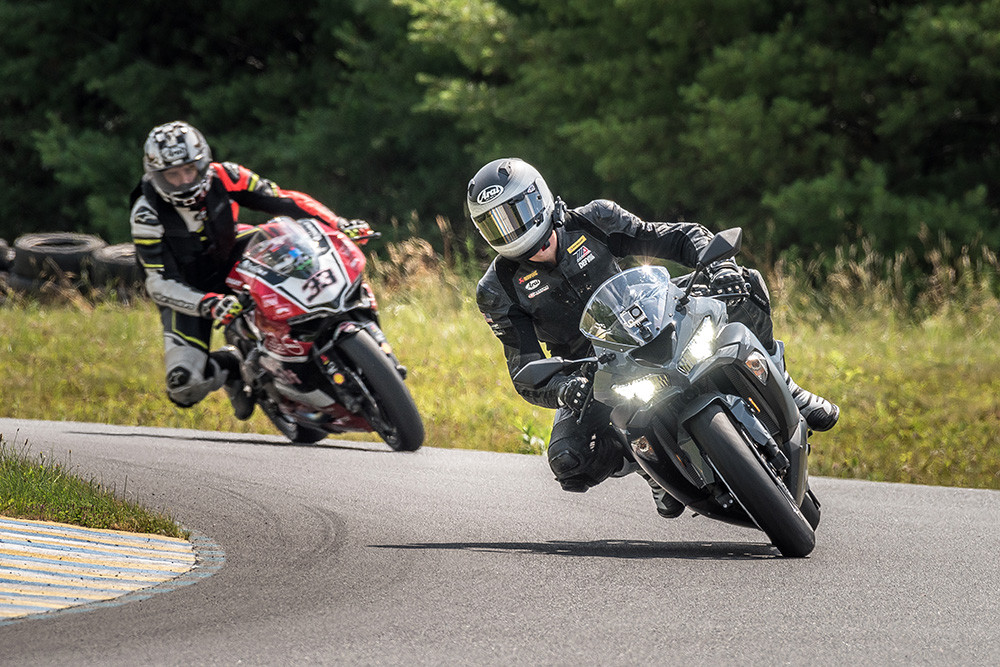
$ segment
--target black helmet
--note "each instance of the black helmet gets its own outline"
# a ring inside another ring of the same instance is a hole
[[[518,261],[532,257],[549,239],[553,227],[554,199],[545,181],[535,168],[518,158],[504,158],[490,162],[480,169],[468,184],[466,201],[471,219],[483,237],[500,255]]]

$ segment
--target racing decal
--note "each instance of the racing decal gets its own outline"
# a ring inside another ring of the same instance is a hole
[[[532,291],[537,289],[541,285],[541,281],[538,279],[534,279],[529,282],[525,285],[525,289]]]
[[[567,252],[571,254],[573,253],[585,243],[587,239],[585,235],[583,235],[576,241],[567,248]]]
[[[528,298],[531,299],[549,290],[551,286],[545,285],[538,289],[528,294]]]
[[[483,189],[476,198],[477,203],[483,204],[499,197],[504,191],[504,187],[500,185],[492,185]]]
[[[595,260],[596,257],[585,245],[577,250],[574,256],[578,265],[581,269],[585,267],[590,263]]]
[[[498,337],[502,335],[503,331],[502,327],[494,321],[491,315],[487,313],[484,313],[485,320],[490,327],[494,334]]]
[[[331,269],[326,269],[315,274],[308,279],[304,281],[302,287],[305,294],[306,301],[310,303],[316,299],[326,288],[337,284],[337,278]]]
[[[519,284],[523,284],[528,281],[538,276],[538,271],[536,270],[518,279]]]

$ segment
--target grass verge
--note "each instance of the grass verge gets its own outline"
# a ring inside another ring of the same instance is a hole
[[[769,272],[776,336],[785,341],[788,367],[799,384],[840,404],[842,420],[832,432],[814,435],[810,470],[815,475],[1000,489],[1000,359],[993,350],[1000,309],[995,297],[996,258],[955,271],[967,255],[933,267],[915,302],[897,264],[860,252],[842,254],[820,282],[805,269],[779,265]],[[0,416],[276,434],[260,413],[245,423],[235,420],[221,391],[189,410],[176,409],[164,396],[161,334],[155,309],[147,301],[132,305],[72,303],[45,305],[13,300],[0,308]],[[383,328],[409,374],[408,384],[425,421],[427,445],[537,454],[543,452],[553,412],[527,404],[513,391],[500,346],[474,304],[475,281],[427,265],[407,276],[393,276],[383,268],[375,288],[380,297]],[[373,434],[353,437],[377,440]]]
[[[66,523],[94,528],[156,534],[187,539],[190,533],[183,530],[168,516],[146,509],[137,503],[122,499],[126,494],[127,478],[120,494],[114,486],[109,488],[92,479],[86,480],[74,475],[63,464],[51,460],[40,454],[35,460],[6,442],[0,434],[0,515],[15,518]]]

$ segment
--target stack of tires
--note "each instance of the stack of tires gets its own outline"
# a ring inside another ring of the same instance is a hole
[[[4,283],[9,290],[24,295],[65,295],[68,290],[89,295],[107,293],[126,299],[142,293],[143,274],[136,261],[134,246],[130,243],[110,245],[95,235],[70,232],[28,233],[17,238],[12,246],[0,239],[0,283]]]

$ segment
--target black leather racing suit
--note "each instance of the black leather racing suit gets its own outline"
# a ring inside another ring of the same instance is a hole
[[[701,224],[645,222],[613,202],[598,199],[582,207],[566,211],[562,226],[557,225],[557,261],[555,265],[496,258],[478,284],[477,304],[502,345],[511,377],[526,364],[544,357],[543,342],[551,355],[572,359],[590,356],[594,349],[577,328],[584,308],[595,289],[620,270],[617,260],[627,256],[654,257],[694,267],[700,252],[714,236]],[[514,384],[516,389],[527,401],[545,408],[557,408],[547,457],[554,474],[566,490],[583,491],[607,478],[622,466],[626,453],[609,425],[609,409],[594,403],[583,423],[578,425],[575,413],[558,405],[557,391],[570,378],[559,375],[538,391]],[[750,298],[729,309],[729,317],[750,327],[768,348],[774,347],[768,295],[762,279],[756,271],[741,269],[750,289]],[[728,261],[711,266],[710,273],[724,268],[737,269],[735,263]]]

